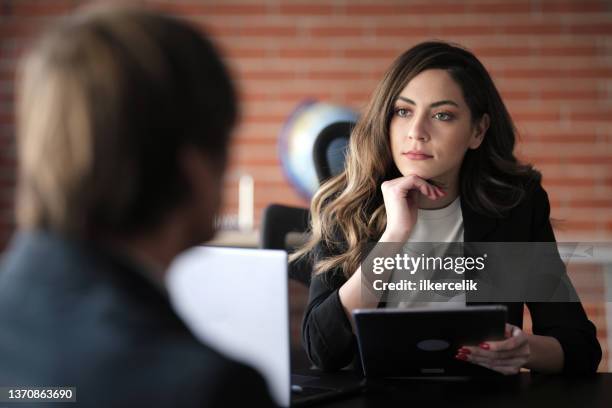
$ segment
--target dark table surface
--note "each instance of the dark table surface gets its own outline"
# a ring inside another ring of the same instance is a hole
[[[495,408],[510,407],[549,407],[553,408],[566,407],[601,407],[612,408],[612,373],[604,373],[585,378],[578,378],[532,374],[526,372],[515,376],[477,379],[433,379],[391,380],[368,382],[362,392],[316,405],[322,407],[445,407],[449,408],[470,407],[491,407]],[[341,373],[328,375],[348,375],[353,374]]]

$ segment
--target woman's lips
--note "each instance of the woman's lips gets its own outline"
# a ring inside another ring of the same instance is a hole
[[[407,152],[402,154],[409,159],[414,160],[425,160],[433,158],[434,157],[423,153]]]

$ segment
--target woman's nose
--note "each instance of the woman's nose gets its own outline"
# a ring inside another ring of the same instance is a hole
[[[410,126],[408,130],[408,135],[407,133],[408,138],[420,141],[425,141],[429,140],[429,135],[426,126],[425,119],[421,118],[415,117]]]

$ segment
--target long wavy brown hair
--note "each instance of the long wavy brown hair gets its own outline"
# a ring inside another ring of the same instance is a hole
[[[516,131],[514,124],[487,70],[471,52],[459,46],[443,42],[424,42],[401,54],[388,69],[351,134],[344,171],[323,184],[312,199],[310,239],[290,257],[291,262],[310,255],[314,260],[313,271],[316,275],[339,267],[347,278],[354,273],[365,255],[367,244],[380,238],[386,226],[386,214],[380,186],[383,181],[402,176],[392,158],[389,137],[389,127],[392,116],[394,102],[411,79],[427,69],[445,69],[462,90],[463,96],[470,110],[472,123],[477,123],[485,113],[490,117],[491,123],[479,148],[466,152],[460,171],[459,189],[463,203],[478,213],[493,217],[502,217],[522,200],[526,193],[526,184],[540,180],[540,174],[530,165],[519,163],[513,153]]]

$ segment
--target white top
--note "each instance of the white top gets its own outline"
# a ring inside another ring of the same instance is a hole
[[[445,207],[438,209],[418,209],[417,221],[414,227],[408,242],[463,242],[464,238],[464,231],[462,214],[461,209],[460,197],[458,196],[455,200]]]
[[[455,200],[445,207],[438,209],[418,209],[418,214],[416,223],[407,242],[411,243],[422,242],[464,242],[464,229],[460,198],[459,195]],[[417,296],[419,292],[404,292],[400,294],[401,300],[396,298],[397,301],[393,301],[394,294],[390,294],[389,301],[388,307],[448,307],[454,305],[458,307],[464,307],[466,302],[465,293],[462,293],[448,300],[444,299],[428,302],[422,301],[408,300],[408,298]],[[428,272],[418,271],[413,275],[427,279]],[[440,253],[429,253],[428,256],[444,256],[443,247]],[[410,248],[405,251],[409,253],[414,252],[415,248]],[[415,253],[414,256],[421,255]]]

